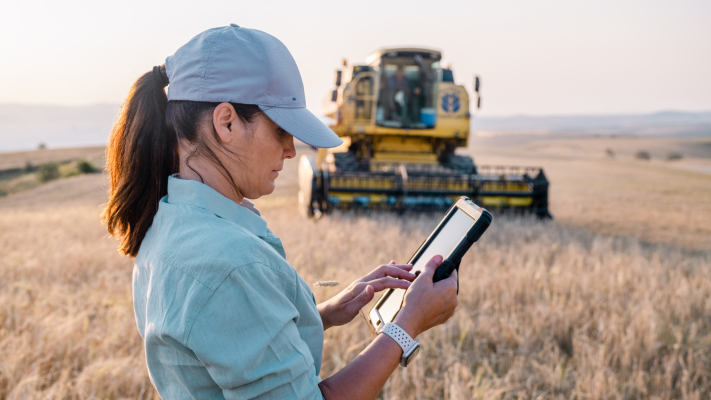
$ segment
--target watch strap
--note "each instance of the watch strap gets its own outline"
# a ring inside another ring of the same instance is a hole
[[[399,344],[402,349],[404,354],[417,342],[410,337],[410,335],[397,325],[394,323],[388,323],[381,329],[380,333],[383,333],[389,336]]]

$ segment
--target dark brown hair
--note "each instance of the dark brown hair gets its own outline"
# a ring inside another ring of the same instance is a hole
[[[200,156],[217,165],[224,176],[236,187],[234,180],[206,141],[203,127],[209,120],[213,136],[217,139],[217,134],[212,125],[212,112],[219,102],[168,101],[164,84],[151,70],[140,77],[132,86],[113,127],[106,152],[106,170],[110,177],[109,200],[102,215],[110,234],[120,240],[119,251],[124,254],[135,257],[158,209],[159,200],[167,194],[168,177],[179,171],[178,140],[184,140],[191,144],[194,150],[187,158]],[[252,105],[231,103],[239,117],[246,123],[251,123],[260,112],[258,106]]]

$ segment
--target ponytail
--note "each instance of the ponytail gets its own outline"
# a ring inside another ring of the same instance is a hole
[[[176,133],[166,125],[167,96],[165,90],[168,82],[164,66],[157,67],[141,76],[133,85],[113,127],[106,151],[106,169],[110,177],[109,200],[103,213],[103,219],[107,226],[109,234],[120,240],[119,250],[123,254],[135,257],[158,209],[159,200],[167,194],[167,183],[170,175],[178,172],[179,166]]]
[[[237,193],[237,186],[228,170],[218,158],[205,135],[211,133],[213,142],[219,143],[219,137],[211,123],[211,132],[202,132],[206,119],[212,120],[212,113],[219,103],[178,100],[168,102],[165,88],[169,82],[163,65],[144,74],[134,83],[113,127],[106,152],[106,169],[110,177],[109,200],[103,214],[103,219],[107,226],[109,234],[120,240],[119,250],[122,254],[135,257],[158,209],[159,200],[167,194],[168,176],[179,172],[178,140],[192,146],[192,151],[186,153],[186,166],[192,169],[189,162],[192,157],[201,157],[214,164],[229,181]],[[252,124],[261,112],[258,105],[230,103],[244,123]],[[237,156],[223,146],[222,151]]]

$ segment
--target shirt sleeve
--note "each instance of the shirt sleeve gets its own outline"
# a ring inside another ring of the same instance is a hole
[[[222,389],[225,399],[323,399],[317,383],[321,382],[315,371],[313,358],[307,344],[301,338],[296,323],[300,315],[294,304],[294,297],[296,293],[296,276],[287,276],[282,272],[260,264],[249,264],[233,271],[217,289],[195,320],[187,340],[188,345],[207,369],[211,377]]]

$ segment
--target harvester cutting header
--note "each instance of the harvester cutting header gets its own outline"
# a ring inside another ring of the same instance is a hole
[[[325,101],[323,113],[335,121],[330,128],[345,141],[335,149],[319,149],[316,159],[308,155],[301,156],[299,167],[299,202],[302,212],[310,218],[335,209],[374,209],[400,211],[448,208],[461,196],[467,196],[478,204],[490,209],[499,208],[528,211],[542,217],[550,217],[548,206],[548,182],[542,169],[528,167],[476,166],[471,157],[454,153],[457,148],[467,148],[470,132],[469,96],[464,86],[455,84],[453,72],[440,66],[441,55],[439,51],[417,48],[397,48],[378,51],[368,57],[365,64],[348,66],[336,73],[336,88]],[[474,87],[480,107],[479,81],[476,77]]]

